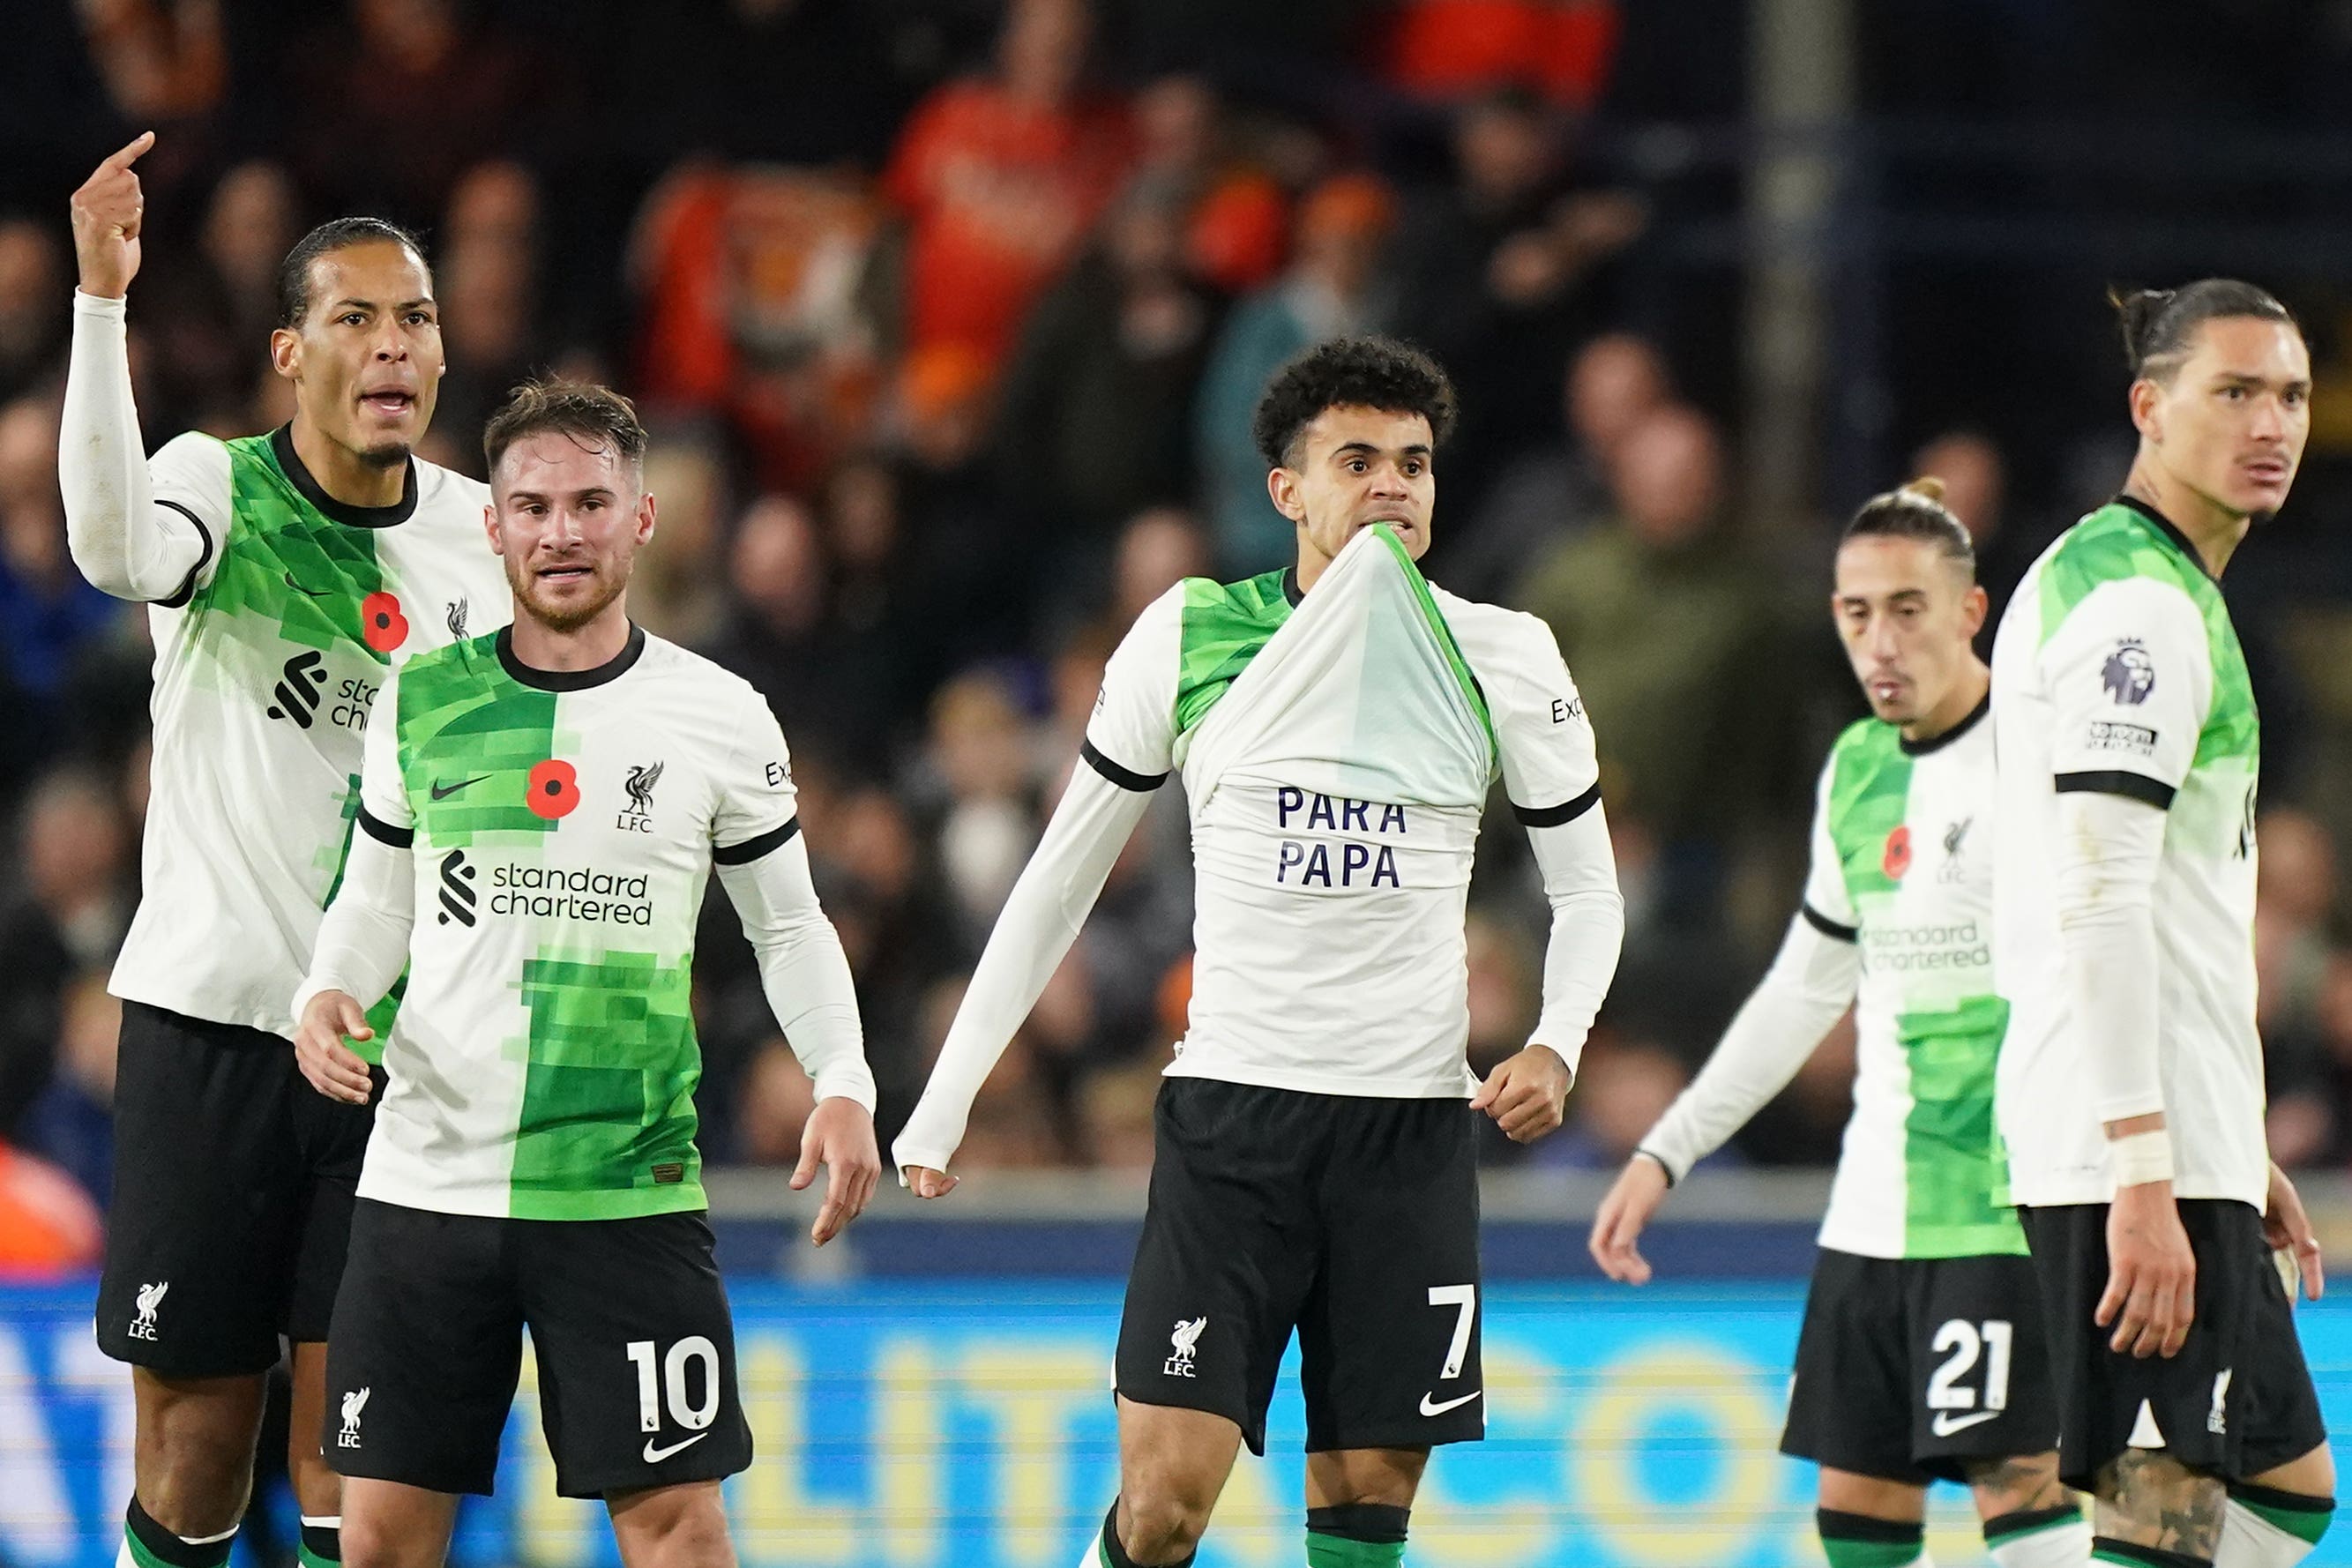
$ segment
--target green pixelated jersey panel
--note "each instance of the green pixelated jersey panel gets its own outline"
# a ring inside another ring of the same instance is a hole
[[[1235,584],[1221,584],[1203,579],[1186,579],[1181,622],[1179,666],[1175,714],[1179,733],[1188,732],[1200,722],[1289,616],[1292,607],[1283,590],[1285,572],[1276,571]]]
[[[1827,825],[1852,903],[1859,915],[1867,900],[1894,894],[1901,879],[1887,872],[1890,846],[1906,819],[1913,761],[1901,751],[1896,726],[1867,719],[1848,728],[1834,747]]]
[[[1995,1068],[2008,1017],[2008,1004],[1996,996],[1971,997],[1954,1009],[1900,1014],[1895,1026],[1908,1066],[1912,1106],[1906,1121],[1906,1256],[1915,1258],[2026,1253],[2025,1242],[2013,1209],[1995,1204],[1992,1194],[2007,1184],[1995,1128]]]
[[[404,789],[421,840],[437,850],[473,845],[484,834],[544,835],[558,826],[562,811],[535,812],[528,803],[533,771],[554,757],[557,695],[512,680],[496,656],[496,633],[413,658],[403,667],[398,684],[398,754]]]
[[[689,959],[664,963],[650,953],[608,952],[594,960],[554,957],[526,960],[520,988],[530,1016],[525,1083],[512,1162],[512,1214],[517,1217],[564,1218],[617,1216],[702,1205],[693,1096],[701,1066],[689,1005]]]
[[[2210,707],[2200,732],[2191,767],[2200,768],[2223,760],[2241,760],[2251,765],[2259,754],[2259,717],[2243,650],[2219,586],[2179,544],[2133,508],[2117,503],[2093,512],[2069,531],[2042,568],[2041,577],[2042,639],[2045,644],[2079,604],[2103,583],[2143,576],[2174,586],[2187,595],[2199,610],[2207,637],[2213,681]]]
[[[383,590],[384,579],[371,531],[337,524],[310,506],[278,466],[267,435],[227,441],[232,479],[232,523],[212,580],[197,594],[190,607],[197,615],[250,616],[268,625],[282,640],[323,651],[345,645],[383,664],[390,655],[370,646],[362,635],[361,605],[368,595]]]

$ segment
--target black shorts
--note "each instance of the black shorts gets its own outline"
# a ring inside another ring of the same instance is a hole
[[[1483,1436],[1478,1204],[1472,1113],[1463,1100],[1338,1097],[1180,1077],[1165,1082],[1157,1101],[1155,1156],[1148,1207],[1126,1298],[1116,1362],[1116,1390],[1134,1403],[1200,1409],[1234,1420],[1254,1453],[1265,1453],[1265,1421],[1280,1363],[1295,1328],[1300,1342],[1308,1451],[1433,1446]]]
[[[2096,1473],[2128,1447],[2160,1448],[2189,1468],[2228,1479],[2245,1480],[2312,1451],[2327,1436],[2289,1300],[2254,1207],[2231,1200],[2185,1199],[2177,1205],[2196,1258],[2195,1317],[2179,1353],[2139,1360],[2108,1348],[2112,1329],[2098,1329],[2093,1317],[2109,1279],[2105,1204],[2021,1209],[2051,1322],[2052,1355],[2063,1427],[2061,1478],[2078,1489],[2088,1489]]]
[[[200,1020],[131,1001],[122,1008],[114,1108],[116,1163],[95,1329],[104,1352],[170,1377],[210,1377],[264,1372],[279,1358],[279,1336],[308,1342],[325,1339],[344,1258],[354,1192],[375,1112],[320,1095],[300,1075],[291,1042],[272,1033]]]
[[[1970,1462],[2050,1452],[2057,1446],[2058,1423],[2041,1304],[2032,1261],[2019,1255],[1899,1260],[1867,1258],[1824,1248],[1819,1256],[1808,1297],[1780,1450],[1829,1468],[1923,1487],[1935,1479],[1965,1481]]]
[[[713,1233],[701,1212],[607,1220],[544,1221],[447,1215],[362,1199],[357,1206],[348,1268],[330,1342],[323,1451],[337,1471],[449,1493],[491,1494],[503,1430],[517,1392],[525,1328],[536,1358],[541,1418],[562,1496],[583,1498],[729,1477],[749,1467],[753,1446],[740,1398],[730,1312],[712,1255]]]

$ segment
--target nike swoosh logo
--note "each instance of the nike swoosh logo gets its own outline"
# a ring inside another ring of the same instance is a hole
[[[1425,1393],[1420,1404],[1420,1413],[1425,1417],[1434,1417],[1481,1397],[1483,1391],[1474,1391],[1468,1394],[1443,1403],[1433,1403],[1433,1394]]]
[[[657,1448],[650,1439],[646,1444],[642,1456],[644,1462],[650,1464],[659,1463],[700,1441],[711,1434],[704,1431],[669,1447]]]
[[[431,800],[437,803],[459,792],[475,783],[482,782],[491,775],[478,775],[471,778],[446,784],[436,783],[431,785],[428,792]]]
[[[331,596],[332,590],[310,590],[296,581],[289,571],[284,574],[285,584],[297,592],[314,598]]]
[[[1963,1415],[1956,1416],[1948,1412],[1939,1412],[1931,1420],[1931,1429],[1936,1436],[1942,1437],[1948,1436],[1972,1426],[1994,1419],[2004,1412],[1997,1411],[1983,1411]]]

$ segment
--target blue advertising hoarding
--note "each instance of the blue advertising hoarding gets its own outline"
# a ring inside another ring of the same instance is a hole
[[[1070,1568],[1115,1489],[1115,1438],[1108,1385],[1119,1297],[1114,1282],[785,1285],[761,1280],[733,1284],[741,1369],[760,1458],[729,1489],[741,1561],[756,1568]],[[1414,1512],[1412,1562],[1433,1568],[1818,1564],[1808,1468],[1774,1452],[1802,1291],[1796,1285],[1605,1287],[1507,1284],[1490,1290],[1485,1335],[1488,1440],[1440,1453]],[[102,1568],[113,1560],[129,1480],[129,1378],[92,1346],[87,1288],[0,1291],[0,1561],[18,1568]],[[612,1568],[616,1560],[598,1506],[555,1497],[527,1366],[496,1498],[467,1508],[453,1562],[553,1568]],[[1301,1559],[1301,1417],[1293,1371],[1277,1394],[1265,1461],[1244,1457],[1200,1557],[1203,1568],[1293,1568]],[[2333,1432],[2352,1422],[2352,1308],[2306,1307],[2301,1322]],[[1938,1561],[1978,1561],[1983,1553],[1961,1494],[1947,1489],[1931,1514],[1930,1544]],[[2314,1562],[2352,1563],[2352,1540],[2330,1539]]]

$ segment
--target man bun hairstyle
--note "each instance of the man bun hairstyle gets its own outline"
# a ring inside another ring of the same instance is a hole
[[[2108,297],[2118,316],[2129,369],[2134,378],[2167,383],[2192,350],[2197,331],[2207,321],[2221,319],[2247,318],[2282,322],[2302,332],[2301,323],[2270,291],[2240,279],[2208,278],[2171,289],[2110,289]]]
[[[424,247],[414,232],[384,219],[370,216],[353,216],[331,220],[313,228],[293,246],[280,264],[275,282],[278,328],[299,330],[310,307],[310,265],[320,258],[353,246],[371,243],[393,243],[405,247],[430,271]]]
[[[630,398],[600,384],[560,379],[534,379],[518,385],[486,424],[483,439],[488,471],[494,476],[504,453],[517,442],[537,435],[551,433],[563,435],[587,450],[612,449],[632,469],[641,465],[649,439]]]
[[[1385,337],[1365,336],[1329,340],[1302,353],[1282,367],[1271,380],[1255,412],[1252,431],[1255,445],[1270,468],[1295,467],[1297,442],[1305,428],[1327,409],[1336,406],[1367,406],[1386,413],[1421,415],[1430,424],[1433,446],[1443,446],[1452,434],[1459,413],[1455,391],[1444,371],[1426,353],[1408,343]]]
[[[1873,498],[1862,506],[1843,532],[1844,541],[1863,537],[1890,537],[1915,540],[1936,546],[1940,554],[1975,574],[1975,552],[1972,539],[1958,517],[1943,502],[1944,482],[1936,476],[1921,476],[1895,489]]]

